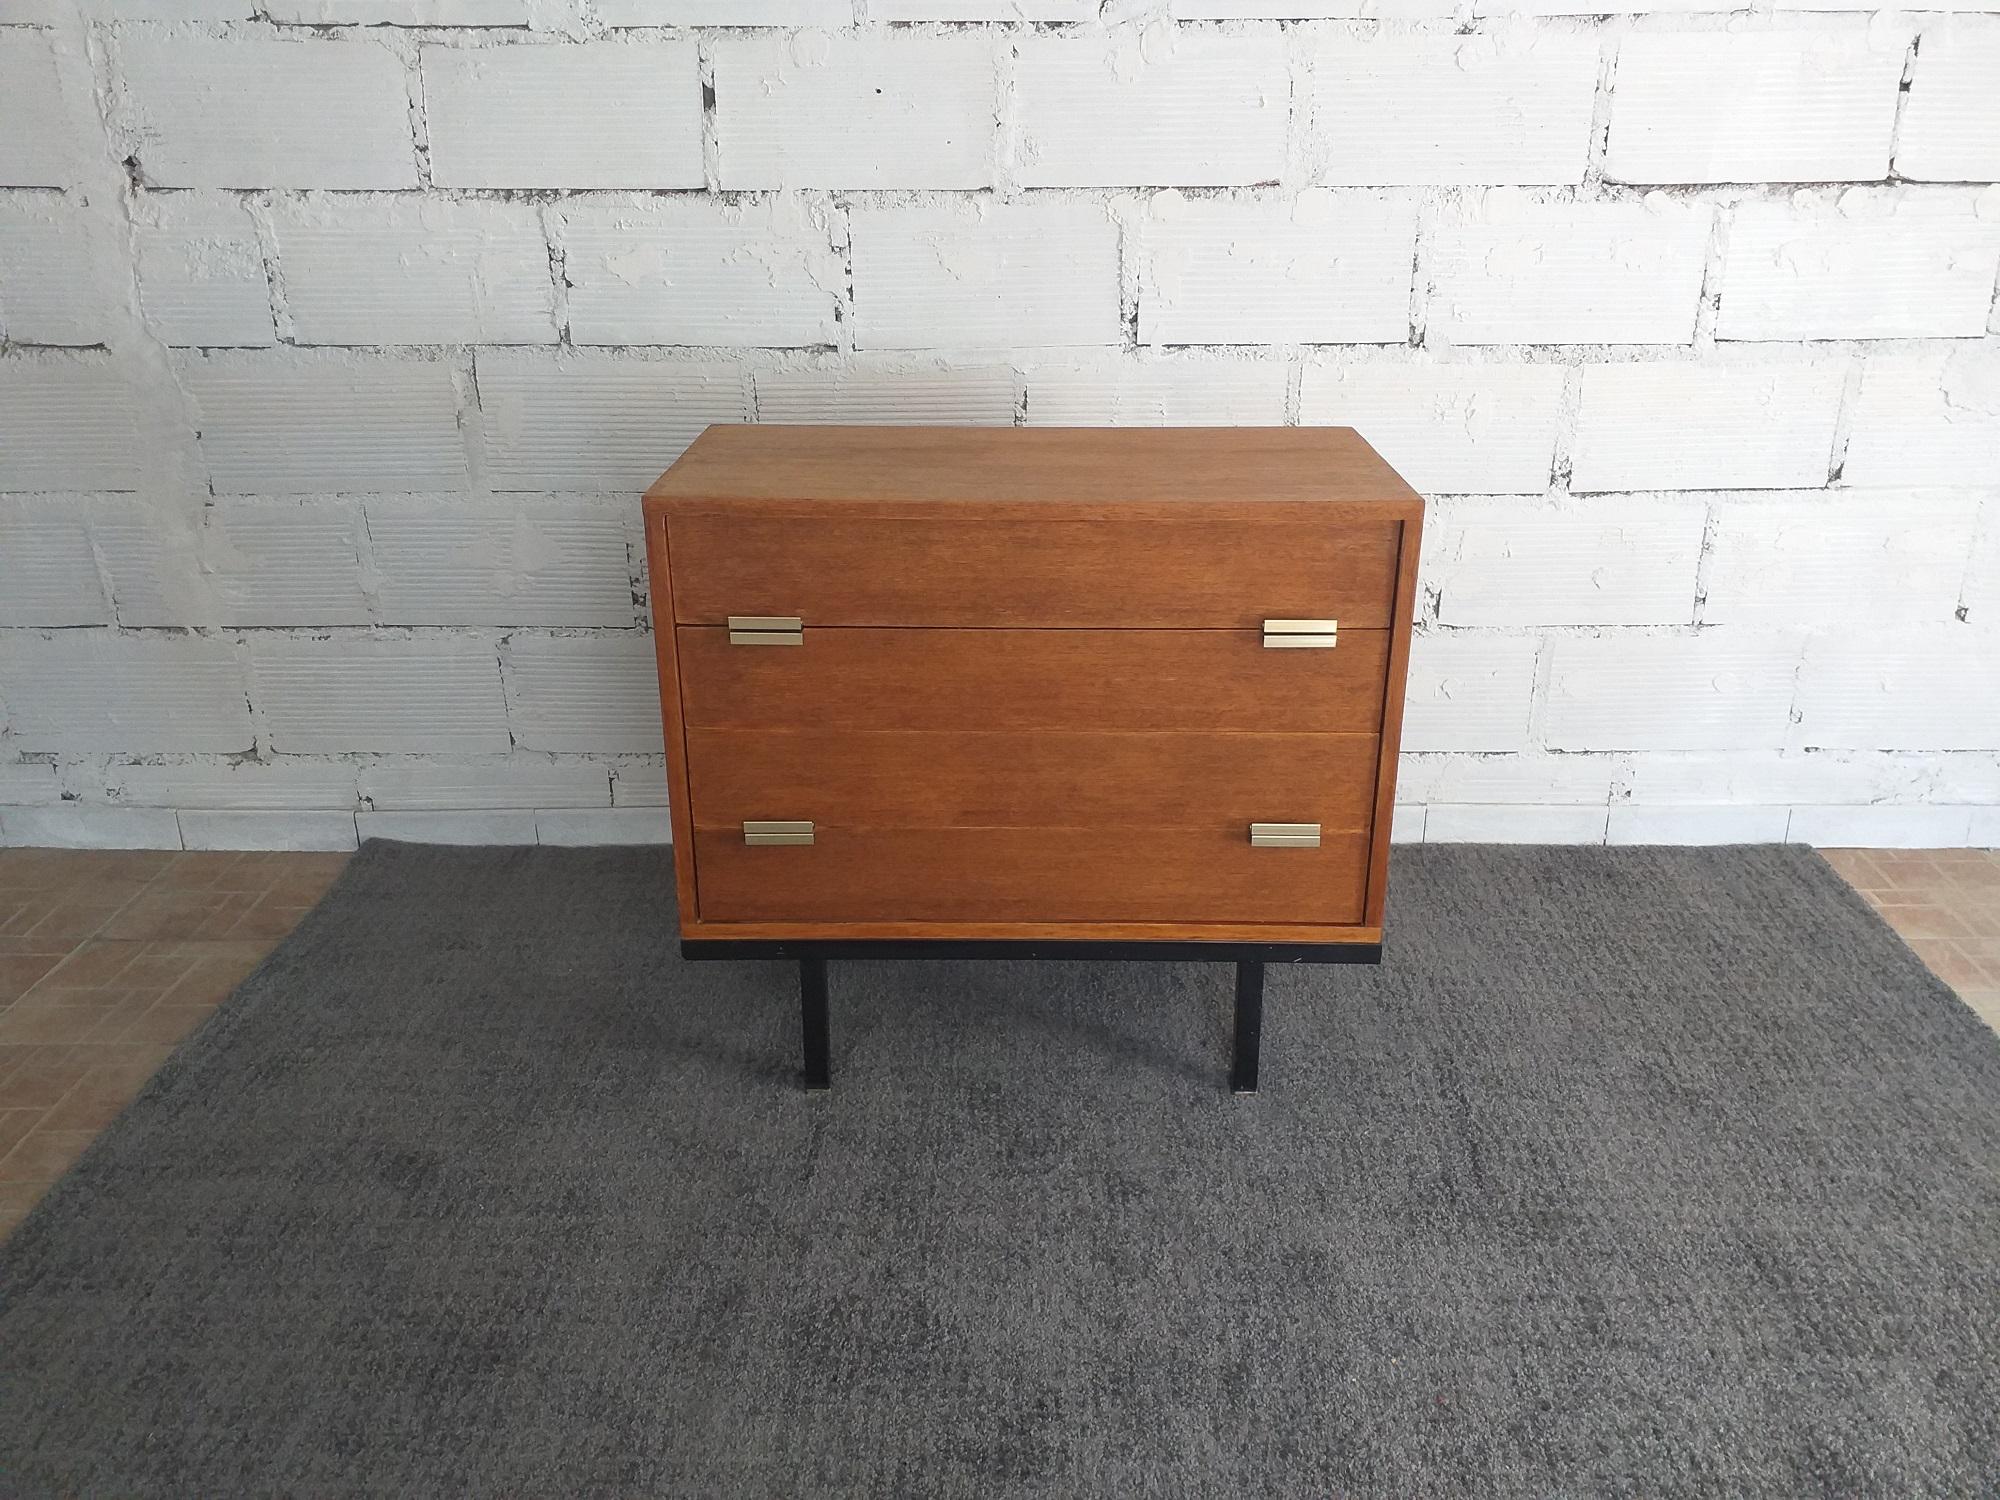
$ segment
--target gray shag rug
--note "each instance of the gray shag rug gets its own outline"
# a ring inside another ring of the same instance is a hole
[[[2000,1044],[1810,851],[1432,847],[1399,851],[1384,966],[1271,968],[1261,1097],[1225,1093],[1231,975],[1226,965],[1004,961],[833,964],[834,1092],[798,1090],[795,969],[781,963],[679,961],[666,850],[453,849],[371,842],[328,896],[0,1249],[0,1490],[26,1495],[1303,1496],[1978,1496],[2000,1485]]]

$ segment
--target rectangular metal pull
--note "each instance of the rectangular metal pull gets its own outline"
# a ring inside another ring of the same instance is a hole
[[[1338,620],[1294,619],[1265,619],[1263,623],[1263,642],[1264,647],[1331,649],[1337,645]]]
[[[809,845],[814,844],[814,824],[810,821],[744,821],[742,825],[745,844],[749,846]]]
[[[1320,846],[1321,826],[1315,823],[1296,824],[1284,823],[1251,823],[1249,827],[1251,845],[1255,847],[1294,848],[1316,848]]]
[[[727,616],[728,642],[733,645],[803,645],[802,620],[797,617]]]

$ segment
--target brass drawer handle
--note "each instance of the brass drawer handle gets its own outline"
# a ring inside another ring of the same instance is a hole
[[[1265,619],[1263,623],[1262,645],[1269,648],[1333,649],[1337,644],[1338,620],[1296,619]]]
[[[1250,842],[1253,847],[1282,848],[1319,848],[1321,839],[1321,826],[1316,823],[1250,823],[1249,828]]]
[[[727,616],[728,640],[731,645],[803,645],[802,620],[797,617]]]
[[[810,845],[814,844],[814,824],[810,821],[744,821],[742,827],[746,846],[779,846]]]

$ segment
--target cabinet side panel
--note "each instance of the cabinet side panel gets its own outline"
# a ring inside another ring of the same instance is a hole
[[[680,691],[668,535],[664,505],[648,500],[645,505],[648,583],[658,668],[680,928],[685,936],[698,916],[693,822],[689,792],[683,711]]]
[[[1379,928],[1384,919],[1401,725],[1404,714],[1407,672],[1418,590],[1418,572],[1422,522],[1420,517],[1400,523],[1401,536],[1391,626],[1392,632],[1379,739],[1379,756],[1374,820],[1372,828],[1364,923]]]

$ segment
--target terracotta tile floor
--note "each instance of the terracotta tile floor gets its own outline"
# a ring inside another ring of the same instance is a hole
[[[322,895],[348,856],[316,853],[140,852],[0,849],[0,1237],[5,1234],[135,1094],[182,1037],[208,1014]],[[1835,851],[1826,856],[1988,1023],[2000,1029],[2000,851]]]

